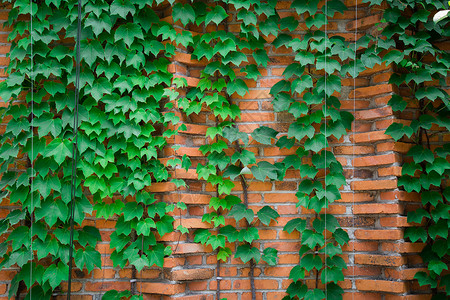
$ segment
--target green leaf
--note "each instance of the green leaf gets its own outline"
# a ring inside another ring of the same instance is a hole
[[[119,15],[120,17],[125,19],[127,17],[128,13],[134,14],[136,10],[134,5],[128,0],[114,0],[111,5],[110,8],[111,15]]]
[[[405,238],[409,238],[413,243],[417,242],[418,240],[422,240],[422,242],[426,242],[428,237],[427,233],[423,227],[408,227],[410,228],[406,228],[404,236]]]
[[[173,225],[174,219],[173,217],[168,215],[163,215],[165,216],[161,217],[160,221],[156,222],[156,227],[158,232],[161,237],[165,235],[167,233],[171,233],[173,230]]]
[[[325,298],[325,295],[323,291],[319,289],[313,289],[315,290],[310,290],[306,293],[305,298],[305,299],[312,300],[321,300]]]
[[[316,270],[320,270],[321,269],[323,264],[321,259],[320,256],[312,254],[308,254],[301,258],[300,262],[300,266],[307,270],[309,273],[312,269],[316,268]]]
[[[443,270],[448,270],[448,266],[442,261],[432,260],[428,265],[428,270],[432,271],[438,275],[440,275],[441,274]]]
[[[251,135],[256,141],[262,144],[270,145],[272,144],[271,139],[276,139],[276,137],[278,133],[277,131],[271,128],[264,126],[260,126],[260,127],[254,130]]]
[[[194,242],[198,243],[205,244],[210,236],[211,236],[211,233],[206,229],[199,229],[195,231],[194,236],[195,234],[194,241]]]
[[[267,176],[270,179],[277,179],[277,172],[278,168],[270,163],[265,161],[262,161],[257,164],[257,166],[252,166],[251,171],[256,180],[264,181]]]
[[[211,22],[216,23],[214,24],[219,25],[222,21],[228,17],[228,15],[224,8],[222,6],[218,5],[216,5],[211,11],[206,14],[205,21],[205,25],[207,25]]]
[[[313,249],[316,245],[321,246],[323,246],[325,242],[324,240],[324,236],[320,233],[316,233],[311,230],[307,229],[309,230],[304,230],[302,236],[302,245],[306,245],[311,249]]]
[[[190,4],[186,4],[184,5],[180,3],[178,3],[173,7],[173,11],[172,13],[174,22],[180,20],[183,25],[185,26],[190,22],[194,23],[195,21],[195,12],[191,5]]]
[[[298,265],[295,266],[295,267],[291,269],[289,276],[289,279],[291,279],[295,282],[296,282],[301,279],[304,279],[305,277],[305,270],[302,266]]]
[[[88,271],[91,272],[94,268],[96,266],[101,269],[101,257],[100,253],[90,246],[87,246],[84,250],[79,248],[74,256],[74,260],[77,267],[82,270],[85,266]]]
[[[116,42],[123,40],[127,46],[131,46],[135,39],[142,39],[144,38],[142,30],[140,26],[136,24],[132,23],[128,23],[120,26],[115,30],[114,38]]]
[[[265,248],[263,252],[262,259],[263,260],[269,264],[267,265],[274,266],[277,264],[277,258],[278,250],[274,249],[275,248],[267,247],[269,248]]]
[[[214,250],[220,247],[224,247],[225,245],[225,236],[221,235],[211,235],[206,243],[207,245],[211,245],[212,249]]]
[[[52,96],[54,96],[58,93],[65,93],[66,90],[63,84],[58,82],[52,81],[45,81],[44,83],[44,87],[47,92]]]
[[[57,138],[53,140],[46,146],[45,151],[43,155],[46,156],[53,156],[55,161],[60,165],[65,159],[67,157],[71,158],[72,156],[72,144],[67,140],[62,140],[59,138]]]
[[[430,163],[433,163],[434,159],[434,155],[432,151],[429,149],[419,145],[415,145],[408,151],[408,155],[413,157],[413,158],[416,163],[420,163],[424,161],[426,161]]]
[[[431,285],[431,288],[436,288],[437,284],[437,282],[436,280],[431,278],[427,273],[423,272],[417,272],[414,277],[414,279],[417,279],[420,286],[429,285]]]
[[[253,56],[257,65],[261,65],[265,68],[266,68],[269,61],[269,58],[265,50],[263,49],[256,50],[258,51],[253,52]]]
[[[23,244],[27,249],[30,245],[31,241],[29,232],[29,228],[25,226],[20,226],[16,228],[8,235],[7,241],[12,241],[12,250],[14,251],[22,247]]]
[[[292,299],[296,296],[300,299],[304,299],[304,297],[307,293],[308,289],[307,285],[300,281],[294,282],[295,282],[291,283],[286,291]],[[296,269],[296,274],[292,274],[292,278],[295,278],[304,279],[299,276],[300,270]],[[295,1],[299,1],[300,0],[295,0],[294,2],[295,4]],[[291,279],[291,274],[290,277]]]
[[[42,282],[44,282],[48,281],[48,282],[53,289],[54,289],[61,284],[60,283],[64,280],[68,280],[67,279],[69,275],[69,266],[61,262],[58,262],[58,264],[51,264],[45,271],[42,278]]]
[[[230,210],[229,215],[235,218],[236,221],[240,221],[240,220],[245,218],[249,224],[250,223],[253,221],[254,217],[254,213],[252,209],[247,209],[245,205],[241,203],[237,203],[239,204],[234,205],[232,209]]]
[[[259,219],[263,224],[268,226],[272,219],[276,221],[276,219],[280,216],[277,211],[272,208],[269,206],[265,206],[257,212],[257,215]]]
[[[259,262],[261,258],[261,254],[259,250],[255,247],[251,247],[251,245],[245,244],[237,247],[236,254],[235,252],[235,257],[241,259],[243,263],[246,263],[253,259],[258,263]]]
[[[288,138],[294,137],[299,141],[300,141],[305,137],[313,138],[315,133],[315,131],[314,127],[308,124],[303,124],[299,122],[297,122],[291,124],[288,131]]]
[[[287,222],[283,229],[285,231],[289,233],[290,234],[295,230],[302,232],[306,229],[306,220],[300,218],[296,218]]]

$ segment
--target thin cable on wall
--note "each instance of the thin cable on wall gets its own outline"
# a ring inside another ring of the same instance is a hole
[[[357,49],[357,41],[358,19],[358,1],[356,1],[355,12],[355,19],[356,19],[355,23],[354,44],[354,64],[353,85],[353,90],[357,89],[356,88],[356,71]],[[352,231],[354,237],[355,225],[355,217],[353,213],[353,209],[355,206],[355,195],[353,191],[352,196]],[[352,273],[353,281],[355,281],[355,251],[354,246],[352,250],[353,262],[353,271]],[[356,116],[356,95],[357,94],[353,93],[353,116]],[[352,162],[355,158],[355,146],[353,141],[352,146]],[[353,124],[353,134],[356,134],[356,118]],[[352,181],[355,177],[355,168],[352,164]],[[352,299],[354,300],[355,293],[352,293]],[[353,290],[353,285],[352,288]]]
[[[33,80],[34,76],[33,71],[34,70],[33,66],[34,62],[33,53],[33,2],[34,1],[30,0],[30,85],[31,93],[30,97],[31,107],[31,160],[30,158],[31,170],[30,180],[31,188],[30,199],[31,207],[29,212],[30,214],[30,250],[31,254],[30,271],[30,282],[29,289],[30,299],[32,299],[33,269],[33,261],[34,257],[33,248],[33,230],[34,218],[33,214],[34,210],[33,196],[34,192],[34,182],[33,178],[34,174],[34,165],[33,161],[34,157],[34,84]]]
[[[325,89],[324,110],[325,119],[324,117],[325,127],[325,142],[324,161],[324,165],[325,169],[324,172],[325,180],[324,178],[325,194],[325,211],[324,218],[325,218],[324,222],[325,226],[324,233],[324,262],[325,282],[325,299],[327,299],[327,257],[326,258],[327,252],[327,216],[326,218],[327,212],[328,201],[327,196],[327,142],[327,84],[327,42],[328,36],[327,32],[328,14],[327,8],[328,9],[327,1],[325,1],[325,30],[324,34],[325,40],[325,80],[324,85]]]
[[[73,135],[72,162],[71,187],[71,195],[70,218],[70,230],[69,267],[68,286],[67,299],[70,300],[71,293],[72,271],[73,265],[72,261],[73,257],[74,237],[74,219],[75,209],[76,187],[76,171],[78,140],[78,125],[79,121],[78,116],[79,96],[80,74],[80,62],[81,58],[80,51],[81,25],[81,0],[78,0],[78,13],[77,36],[75,48],[76,48],[76,73],[75,86],[74,97],[75,105],[74,112]]]

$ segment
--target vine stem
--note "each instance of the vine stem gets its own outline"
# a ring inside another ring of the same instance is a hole
[[[249,275],[251,291],[252,296],[252,300],[256,300],[256,292],[254,275],[255,263],[253,259],[251,259],[250,262],[250,266]],[[244,204],[247,209],[248,209],[248,186],[246,181],[245,180],[244,175],[240,175],[240,182],[243,190]],[[236,141],[235,144],[235,148],[237,152],[241,153],[241,147],[238,141]],[[246,219],[247,229],[250,225],[249,223]],[[243,165],[241,161],[240,165],[242,169]]]

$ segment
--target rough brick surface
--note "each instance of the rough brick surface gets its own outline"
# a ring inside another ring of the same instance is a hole
[[[414,273],[421,268],[419,255],[425,244],[404,242],[403,229],[411,225],[406,223],[406,212],[420,204],[420,196],[414,193],[407,193],[398,189],[397,182],[404,156],[413,144],[406,142],[396,142],[384,132],[393,121],[410,122],[412,116],[397,116],[387,104],[395,88],[388,82],[393,68],[382,63],[362,72],[354,82],[352,78],[342,78],[341,108],[354,114],[355,118],[352,129],[344,139],[331,143],[330,148],[343,165],[347,183],[341,190],[342,197],[327,209],[328,213],[336,214],[341,226],[348,232],[351,239],[344,247],[342,257],[349,268],[344,271],[345,281],[339,284],[345,290],[343,300],[431,300],[429,295],[412,295]],[[198,179],[194,167],[206,160],[199,147],[207,142],[205,135],[207,128],[216,124],[213,115],[204,110],[189,117],[179,114],[181,121],[187,128],[169,141],[169,146],[178,145],[180,149],[165,147],[162,160],[187,155],[193,161],[193,167],[187,171],[178,170],[170,172],[173,177],[185,179],[188,187],[179,189],[171,182],[153,183],[148,189],[160,200],[172,203],[183,202],[188,206],[186,211],[177,210],[172,214],[175,219],[174,228],[181,224],[190,230],[188,234],[170,233],[156,239],[172,248],[172,255],[164,259],[164,268],[146,268],[137,274],[128,267],[122,270],[113,267],[109,242],[115,221],[89,219],[84,223],[100,228],[103,240],[96,248],[102,253],[102,268],[91,272],[75,270],[72,299],[96,300],[109,289],[125,290],[132,288],[146,299],[213,300],[216,296],[216,289],[220,286],[221,296],[230,300],[250,299],[249,267],[236,258],[229,259],[218,268],[216,254],[211,249],[194,242],[194,230],[212,227],[202,221],[202,216],[210,211],[209,202],[215,191],[214,187]],[[282,230],[284,225],[295,217],[312,218],[314,211],[296,207],[298,185],[301,179],[299,172],[289,170],[283,182],[249,182],[249,206],[256,211],[265,203],[274,207],[280,215],[278,223],[272,222],[271,227],[261,231],[257,247],[272,247],[278,250],[278,266],[258,264],[255,270],[257,299],[280,300],[285,296],[290,271],[298,262],[301,237],[298,233],[288,234]],[[295,54],[283,49],[269,49],[270,62],[267,68],[258,68],[262,75],[257,81],[247,81],[249,92],[242,96],[235,94],[230,98],[242,111],[238,126],[241,131],[249,133],[261,125],[272,127],[285,134],[293,119],[291,114],[274,112],[270,88],[280,80],[287,65],[294,61]],[[350,10],[335,16],[327,28],[349,40],[354,38],[354,31],[357,27],[359,38],[371,32],[382,15],[368,10],[362,0],[345,0]],[[186,78],[189,88],[197,85],[207,60],[195,61],[186,49],[177,48],[168,70],[178,77]],[[281,162],[287,155],[295,153],[296,148],[286,149],[266,147],[252,140],[249,150],[256,154],[257,161]],[[4,79],[9,47],[6,29],[1,25],[0,44],[0,80]],[[6,299],[11,280],[17,272],[17,267],[0,271],[0,299]],[[294,16],[302,22],[304,17],[300,17],[290,8],[292,1],[277,1],[277,10],[281,16]],[[230,32],[239,33],[240,28],[235,13],[227,28]],[[12,208],[10,203],[2,202],[0,209],[0,218],[4,218]],[[305,26],[301,22],[294,34],[300,36],[305,34]],[[203,31],[200,27],[192,26],[188,28],[195,36]],[[237,183],[232,193],[241,197],[242,187]],[[163,13],[165,22],[174,23],[168,11]],[[0,11],[0,20],[6,20],[8,11]],[[5,131],[7,120],[0,124],[0,134]],[[311,278],[306,281],[311,288],[316,284]],[[358,3],[358,20],[355,19],[355,7]],[[235,225],[234,219],[229,218],[225,223]],[[65,295],[59,294],[54,299],[65,299]],[[62,294],[68,286],[63,282]],[[186,89],[177,91],[186,96]],[[442,138],[450,141],[450,134]],[[178,23],[177,32],[183,31]],[[236,245],[227,245],[234,250]],[[216,29],[207,27],[208,32]],[[2,100],[0,107],[6,107]],[[129,280],[137,280],[135,285]]]

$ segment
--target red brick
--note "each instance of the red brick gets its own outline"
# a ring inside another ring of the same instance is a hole
[[[170,280],[175,281],[180,281],[197,280],[208,279],[212,278],[214,274],[214,270],[212,269],[207,269],[203,268],[201,269],[189,269],[171,270],[166,272],[166,274]]]
[[[181,293],[185,291],[186,284],[172,284],[166,283],[148,282],[144,282],[142,283],[137,284],[137,288],[139,292],[151,294],[166,295],[173,295]]]
[[[356,214],[402,214],[404,210],[403,206],[398,204],[376,203],[378,204],[360,204],[353,206],[353,213]]]
[[[368,265],[377,265],[394,267],[398,267],[404,265],[406,262],[406,258],[405,258],[401,256],[387,255],[383,255],[361,254],[356,254],[355,257],[355,263],[357,264]]]
[[[351,186],[352,190],[357,191],[378,190],[391,189],[393,189],[397,188],[397,180],[392,179],[394,180],[373,180],[357,181],[351,182]]]
[[[370,120],[374,119],[383,118],[390,116],[394,115],[393,114],[392,108],[389,106],[386,107],[367,110],[356,111],[355,115],[355,119],[358,120]]]
[[[392,84],[382,84],[380,85],[358,88],[350,92],[349,97],[350,98],[359,98],[357,99],[364,98],[368,98],[379,95],[387,93],[390,93],[394,91]]]
[[[404,293],[407,291],[407,287],[405,282],[401,282],[382,280],[356,280],[356,286],[358,290],[363,291],[376,291],[381,292],[400,293]]]
[[[355,234],[356,238],[360,239],[369,240],[398,240],[403,238],[403,231],[401,230],[396,229],[388,230],[367,230],[359,229],[354,232],[356,233]]]

